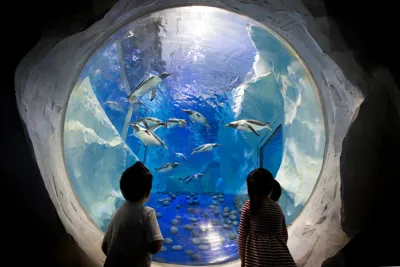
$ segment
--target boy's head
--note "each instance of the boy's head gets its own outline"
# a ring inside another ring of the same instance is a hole
[[[152,188],[152,184],[153,176],[149,170],[142,162],[138,161],[133,165],[125,170],[122,175],[120,181],[120,189],[124,198],[128,201],[133,202],[142,200],[148,197]]]

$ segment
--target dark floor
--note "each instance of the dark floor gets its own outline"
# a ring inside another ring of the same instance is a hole
[[[89,266],[80,252],[66,233],[56,214],[42,181],[19,119],[15,103],[13,79],[15,68],[20,60],[38,40],[43,28],[48,36],[61,31],[65,35],[83,29],[102,16],[113,0],[92,1],[87,0],[39,1],[16,1],[3,3],[2,26],[2,75],[1,100],[2,130],[1,147],[3,152],[1,156],[1,176],[3,204],[3,230],[6,234],[2,249],[3,261],[9,261],[11,266],[32,266],[38,264],[42,266]],[[381,1],[377,2],[338,0],[325,0],[329,13],[337,20],[348,45],[357,50],[356,58],[368,71],[380,65],[389,67],[399,84],[398,27],[396,1]],[[396,230],[396,222],[391,221],[396,211],[392,215],[386,217],[387,229],[367,230],[357,236],[344,250],[344,259],[348,266],[360,266],[360,259],[367,264],[362,266],[399,265],[399,244],[392,230]],[[321,2],[308,0],[307,3],[317,3]],[[392,176],[399,178],[398,173]],[[380,202],[379,195],[376,201]]]

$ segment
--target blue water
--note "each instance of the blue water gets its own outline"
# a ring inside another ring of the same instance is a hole
[[[283,101],[274,80],[263,79],[252,82],[249,91],[268,92],[271,96],[270,103],[248,92],[241,112],[236,111],[238,104],[237,88],[255,77],[253,65],[257,54],[267,50],[277,52],[281,59],[275,69],[284,69],[290,62],[291,56],[280,42],[260,27],[252,26],[254,35],[250,38],[247,26],[253,22],[248,19],[224,12],[213,12],[215,21],[213,31],[198,37],[195,32],[180,28],[180,32],[169,32],[167,23],[148,18],[128,26],[136,35],[122,40],[124,62],[131,90],[150,75],[168,71],[174,73],[160,84],[154,101],[150,101],[150,94],[140,97],[142,104],[134,111],[131,122],[144,117],[155,117],[164,121],[170,118],[181,118],[187,121],[186,127],[160,128],[155,132],[168,146],[168,151],[162,147],[144,147],[140,140],[133,135],[130,127],[126,143],[131,151],[154,173],[153,190],[148,204],[161,214],[159,222],[164,238],[172,238],[173,244],[163,244],[167,251],[161,252],[154,256],[154,261],[192,265],[205,265],[221,263],[237,259],[237,226],[230,224],[224,228],[223,208],[228,207],[232,211],[236,210],[234,199],[237,194],[245,192],[245,180],[248,172],[260,166],[268,168],[275,176],[281,166],[284,138],[281,126],[283,122]],[[116,47],[112,39],[94,55],[85,66],[80,78],[89,77],[96,97],[115,129],[121,134],[129,106],[126,88],[121,79]],[[99,159],[95,166],[78,167],[76,161],[80,148],[66,150],[67,169],[77,194],[82,199],[90,199],[84,186],[91,186],[94,193],[100,194],[103,184],[111,184],[113,191],[118,191],[119,178],[122,166],[128,167],[134,157],[125,158],[119,167],[110,164],[110,177],[100,183],[96,181],[95,167],[112,161],[100,157],[104,150],[120,149],[102,144],[98,149],[94,143],[89,146],[95,148],[83,152],[86,158]],[[240,119],[252,119],[270,122],[273,131],[262,130],[259,137],[252,133],[243,133],[231,128],[224,128],[225,124]],[[112,212],[123,203],[123,198],[117,197],[111,211],[100,205],[83,201],[83,206],[104,231],[108,225]],[[189,109],[197,111],[204,115],[210,125],[209,129],[196,123],[192,124],[182,109]],[[217,143],[222,145],[209,152],[190,155],[193,149],[205,143]],[[154,172],[155,168],[170,162],[181,163],[172,172],[165,174]],[[204,177],[186,184],[178,180],[194,173],[203,173]],[[183,216],[177,226],[179,233],[171,234],[171,220],[177,216]],[[107,105],[106,101],[116,101],[123,110],[117,110]],[[202,243],[195,246],[192,241],[194,237],[203,238]],[[176,157],[173,153],[183,153],[189,161]],[[218,201],[222,198],[213,199],[213,194],[224,194],[223,202]],[[172,251],[173,245],[182,245],[183,251]],[[157,200],[172,197],[166,206]],[[195,194],[198,203],[193,206],[193,196],[187,199],[188,194]],[[194,231],[187,231],[183,225],[193,225]],[[126,28],[115,35],[121,37],[127,32]],[[193,250],[195,256],[186,254],[185,250]],[[218,221],[221,225],[212,225],[210,220]],[[234,221],[239,223],[240,212]],[[177,47],[174,37],[181,42]],[[198,222],[191,222],[189,218],[195,218]],[[214,200],[218,205],[210,207]],[[262,48],[260,42],[266,45]]]
[[[269,170],[275,178],[279,169],[283,154],[283,134],[282,127],[278,127],[280,128],[276,129],[272,136],[263,143],[260,150],[260,167],[262,167]]]

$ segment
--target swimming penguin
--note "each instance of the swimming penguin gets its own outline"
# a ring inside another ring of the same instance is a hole
[[[173,73],[169,73],[165,72],[164,73],[157,75],[152,75],[140,83],[131,93],[128,97],[128,98],[130,102],[134,102],[136,98],[137,98],[146,94],[151,91],[151,96],[150,101],[151,101],[155,98],[156,92],[158,86],[164,79],[172,74]]]
[[[200,113],[196,111],[190,110],[188,110],[182,109],[182,111],[189,115],[190,120],[192,124],[195,122],[205,125],[207,128],[211,128],[210,127],[205,117]]]
[[[180,164],[176,162],[174,163],[168,163],[164,164],[158,168],[155,168],[155,171],[161,173],[166,173],[171,171],[175,168],[180,165]]]
[[[215,143],[210,143],[208,144],[204,144],[194,149],[191,154],[192,154],[192,155],[196,153],[207,152],[211,151],[216,147],[220,146],[219,144]]]
[[[130,123],[130,126],[132,126],[134,131],[134,135],[139,139],[140,139],[146,148],[147,145],[152,146],[163,146],[168,151],[168,147],[164,144],[166,143],[160,139],[154,132],[156,129],[162,126],[163,125],[159,124],[154,125],[148,129],[143,128],[137,124],[135,123]]]
[[[174,155],[175,155],[182,158],[186,161],[187,161],[187,159],[184,154],[180,153],[174,153]]]
[[[146,129],[148,129],[153,126],[158,124],[158,125],[162,126],[166,126],[165,125],[160,119],[151,117],[144,117],[146,118],[142,118],[136,121],[135,123],[141,125],[139,124],[143,124],[144,125]]]
[[[205,175],[202,173],[197,173],[197,174],[186,176],[188,177],[183,178],[179,178],[179,179],[181,182],[185,182],[185,184],[187,184],[191,181],[194,181],[198,179],[203,176]]]
[[[168,128],[173,128],[179,125],[180,127],[184,127],[187,123],[186,120],[182,119],[171,118],[169,119],[165,122],[165,127]]]
[[[273,130],[272,129],[267,122],[262,122],[255,120],[238,120],[225,125],[225,127],[229,127],[234,128],[241,131],[248,132],[252,132],[256,134],[258,136],[260,136],[257,132],[265,128],[269,130]]]
[[[122,107],[118,102],[114,101],[107,101],[103,104],[105,104],[112,110],[120,112],[124,112],[123,108]]]

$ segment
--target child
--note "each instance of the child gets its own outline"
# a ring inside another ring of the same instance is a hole
[[[292,257],[286,245],[288,236],[284,215],[280,207],[276,202],[280,198],[281,192],[280,184],[276,181],[268,170],[261,168],[253,170],[248,176],[247,181],[248,193],[250,200],[245,202],[243,206],[240,221],[238,240],[239,253],[244,267],[261,267],[278,266],[276,267],[296,266]]]
[[[163,239],[156,217],[154,209],[142,205],[148,201],[152,185],[152,181],[153,177],[149,170],[140,162],[136,162],[134,165],[125,170],[120,179],[120,189],[126,201],[114,214],[103,239],[102,249],[107,257],[104,266],[107,267],[112,267],[116,266],[121,267],[149,267],[151,264],[151,254],[155,254],[160,251]]]

